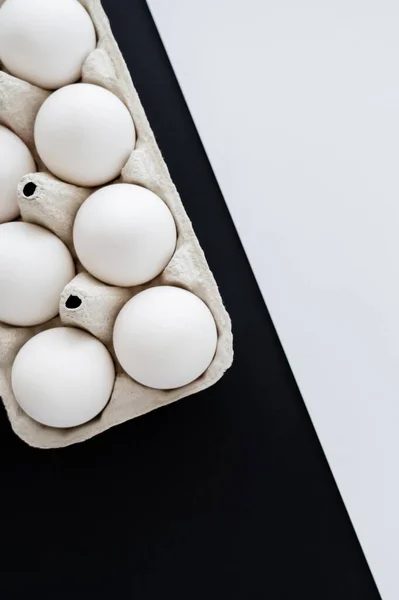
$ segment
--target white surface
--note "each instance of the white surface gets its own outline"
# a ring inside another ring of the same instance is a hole
[[[124,306],[118,316],[114,327],[113,338],[115,352],[119,362],[129,375],[138,382],[149,387],[160,389],[174,389],[188,384],[203,374],[210,364],[215,354],[217,342],[217,330],[212,314],[204,302],[192,293],[177,287],[162,286],[148,289],[136,295]]]
[[[135,145],[135,128],[129,111],[120,99],[108,90],[96,85],[80,83],[64,87],[54,92],[41,106],[36,119],[34,132],[36,148],[42,160],[51,172],[64,181],[81,186],[90,187],[102,185],[119,176]]]
[[[393,0],[336,0],[332,2],[284,0],[167,0],[148,1],[225,197],[344,500],[384,600],[399,599],[397,567],[399,560],[399,217],[399,80],[397,76],[399,49],[399,4]]]
[[[96,37],[93,24],[88,14],[77,0],[7,0],[0,11],[0,58],[13,75],[44,88],[55,89],[74,82],[80,78],[83,62],[96,45]]]
[[[1,125],[0,126],[0,223],[10,221],[18,216],[19,210],[16,190],[19,182],[23,176],[36,171],[36,166],[32,156],[29,150],[22,140],[15,135],[12,131]]]
[[[106,347],[94,337],[79,329],[61,327],[42,332],[29,340],[18,353],[12,368],[12,387],[16,400],[27,414],[37,421],[48,426],[61,428],[77,426],[90,420],[99,414],[108,402],[114,385],[115,373],[112,359]]]
[[[66,246],[54,234],[39,226],[22,222],[13,222],[0,225],[0,321],[8,324],[22,326],[31,326],[43,323],[58,315],[60,295],[64,288],[75,275],[75,267],[71,256]]]
[[[142,284],[149,281],[161,273],[169,262],[174,252],[176,244],[176,227],[173,217],[165,203],[154,193],[138,185],[126,184],[115,184],[101,189],[93,194],[83,203],[76,216],[73,233],[74,246],[79,259],[85,268],[98,279],[112,285],[127,287]]]

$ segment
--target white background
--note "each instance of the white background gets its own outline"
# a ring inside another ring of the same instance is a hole
[[[399,83],[399,3],[395,0],[149,0],[150,6],[217,177],[352,520],[384,600],[398,600],[399,596]]]

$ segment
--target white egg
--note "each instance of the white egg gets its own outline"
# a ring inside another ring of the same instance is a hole
[[[17,187],[21,178],[25,175],[36,171],[36,166],[32,156],[29,150],[22,140],[11,131],[0,124],[0,223],[4,223],[12,220],[19,215],[19,209],[17,201]]]
[[[176,287],[166,286],[150,288],[136,295],[123,307],[116,320],[113,333],[113,340],[116,356],[122,367],[134,380],[148,387],[160,389],[169,389],[181,387],[197,379],[209,366],[215,354],[217,342],[217,329],[212,315],[205,303],[192,293]]]
[[[104,88],[95,85],[82,83],[65,87],[53,93],[41,106],[36,119],[34,132],[36,148],[42,160],[51,172],[64,181],[81,186],[92,187],[102,185],[119,176],[135,145],[135,128],[129,111],[119,98]]]
[[[75,276],[75,267],[71,256],[65,245],[52,233],[36,225],[22,222],[13,222],[0,225],[0,321],[13,325],[22,326],[30,326],[43,323],[58,315],[60,295],[64,287]]]
[[[92,419],[102,411],[110,399],[114,383],[115,373],[112,358],[103,344],[86,332],[74,328],[60,327],[42,332],[29,340],[21,349],[17,355],[12,368],[12,387],[16,400],[23,410],[33,419],[47,426],[63,428],[78,426]]]
[[[176,229],[173,217],[165,203],[154,193],[140,186],[129,184],[116,184],[101,189],[90,196],[83,204],[77,214],[73,230],[74,246],[79,259],[85,268],[97,278],[109,284],[126,287],[138,285],[147,282],[161,273],[172,257],[176,244]]]
[[[82,66],[88,55],[96,48],[96,36],[93,24],[87,12],[77,0],[7,0],[0,10],[0,59],[12,74],[42,88],[55,89],[77,81],[81,76]]]

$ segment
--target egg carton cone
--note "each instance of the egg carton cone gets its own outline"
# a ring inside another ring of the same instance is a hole
[[[17,199],[23,221],[39,225],[51,231],[61,239],[74,256],[75,254],[72,239],[73,224],[79,208],[93,191],[92,189],[79,187],[60,181],[50,174],[39,172],[24,176],[20,182],[17,191]]]
[[[136,146],[121,173],[120,182],[137,184],[154,192],[167,204],[175,220],[178,236],[175,254],[162,274],[147,284],[131,288],[119,288],[99,282],[77,264],[77,275],[65,288],[60,298],[60,312],[58,318],[39,327],[21,328],[0,324],[0,393],[14,431],[19,437],[32,446],[42,448],[58,448],[84,441],[112,427],[205,389],[216,383],[232,363],[233,355],[231,323],[220,296],[217,286],[159,149],[122,55],[112,34],[109,22],[99,0],[80,0],[92,18],[97,34],[97,46],[83,64],[82,81],[104,87],[119,97],[128,108],[134,120],[137,137]],[[144,387],[130,378],[118,364],[112,346],[112,332],[117,315],[127,301],[142,290],[157,285],[171,285],[187,289],[203,300],[212,312],[218,330],[218,342],[214,359],[204,374],[189,385],[176,389],[164,391]],[[12,365],[18,351],[33,335],[55,326],[74,326],[90,332],[105,344],[114,358],[116,369],[116,378],[111,399],[100,415],[84,425],[67,429],[50,428],[32,420],[18,405],[13,395],[10,382]],[[42,226],[54,232],[74,253],[72,241],[72,228],[77,211],[85,200],[94,190],[79,187],[60,181],[47,172],[38,159],[33,139],[34,120],[40,107],[49,95],[47,91],[20,80],[3,71],[0,74],[0,122],[11,129],[27,143],[36,158],[40,172],[25,176],[20,183],[17,194],[22,219]]]
[[[34,145],[34,125],[37,114],[41,106],[51,93],[27,82],[21,80],[3,71],[0,71],[0,123],[5,126],[14,131],[18,137],[22,139],[32,152],[38,166],[42,166]]]

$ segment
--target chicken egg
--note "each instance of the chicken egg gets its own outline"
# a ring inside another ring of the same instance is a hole
[[[12,387],[16,400],[23,410],[33,419],[47,426],[63,428],[78,426],[92,419],[102,411],[110,399],[114,383],[115,373],[112,359],[106,347],[94,337],[86,332],[73,328],[61,327],[44,331],[29,340],[18,353],[12,367]]]
[[[87,187],[101,186],[119,176],[135,145],[135,129],[132,118],[127,108],[119,98],[108,90],[96,85],[80,83],[65,87],[53,93],[42,105],[36,118],[34,133],[36,148],[43,162],[52,173],[64,181],[77,185]]]
[[[7,0],[0,10],[0,59],[12,74],[37,86],[48,89],[56,89],[76,81],[81,77],[83,63],[88,55],[96,48],[96,37],[94,26],[87,12],[77,0]]]
[[[29,150],[22,140],[11,131],[0,124],[0,223],[4,223],[12,220],[19,215],[19,209],[17,201],[17,187],[20,180],[25,175],[36,171],[36,166],[33,158]]]
[[[83,204],[77,214],[73,229],[74,246],[79,259],[85,268],[98,279],[112,285],[128,287],[142,284],[156,277],[170,261],[176,246],[176,229],[174,220],[166,204],[154,193],[140,186],[129,184],[115,184],[101,189],[92,194]]]
[[[192,293],[177,287],[163,286],[148,289],[136,295],[121,310],[116,320],[113,333],[114,349],[119,362],[128,375],[141,384],[155,389],[169,389],[181,387],[193,381],[203,374],[213,360],[217,343],[217,330],[213,316],[205,303]]]
[[[75,267],[71,256],[65,245],[53,234],[47,230],[36,225],[23,222],[13,222],[0,225],[0,321],[9,324],[19,326],[31,326],[43,323],[58,315],[60,295],[65,286],[75,276]]]

